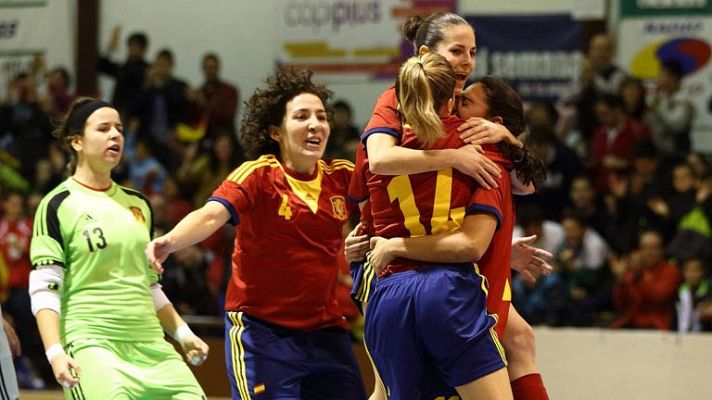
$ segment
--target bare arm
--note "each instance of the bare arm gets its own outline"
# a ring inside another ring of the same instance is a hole
[[[172,304],[168,304],[157,310],[157,315],[163,329],[171,335],[181,346],[185,354],[187,361],[194,365],[199,365],[203,363],[208,356],[209,348],[207,344],[190,330],[187,324],[180,316],[175,309]]]
[[[482,186],[487,189],[496,188],[497,184],[493,176],[497,178],[501,176],[498,166],[471,146],[464,146],[458,149],[428,150],[420,150],[405,148],[397,145],[396,139],[391,135],[377,133],[369,136],[366,141],[368,152],[369,168],[372,173],[382,175],[399,175],[414,174],[432,171],[436,171],[447,168],[454,168],[472,177]]]
[[[491,214],[485,213],[479,213],[466,217],[461,228],[448,232],[411,238],[395,238],[387,239],[376,237],[371,239],[372,251],[369,256],[369,261],[376,271],[380,272],[394,259],[399,257],[428,262],[469,262],[479,260],[488,248],[497,227],[497,218]]]
[[[192,212],[185,217],[169,232],[163,236],[155,239],[148,244],[146,248],[146,254],[149,264],[155,271],[159,273],[163,271],[162,263],[168,256],[171,253],[202,241],[208,237],[227,222],[230,218],[230,214],[227,208],[223,205],[215,201],[210,201],[202,207]]]
[[[42,309],[37,312],[36,317],[38,328],[54,374],[55,378],[59,384],[66,388],[71,388],[79,382],[79,377],[81,370],[75,360],[74,360],[62,350],[60,339],[60,316],[55,311],[48,309]]]

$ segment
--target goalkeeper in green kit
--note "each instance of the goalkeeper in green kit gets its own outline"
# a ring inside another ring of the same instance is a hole
[[[30,293],[32,305],[48,358],[57,381],[63,386],[66,399],[206,399],[204,392],[183,359],[164,338],[164,329],[180,343],[188,360],[197,365],[205,361],[209,347],[189,329],[166,297],[145,258],[144,249],[152,236],[152,216],[149,202],[139,192],[120,186],[111,180],[111,171],[119,162],[123,151],[124,141],[119,113],[109,103],[88,98],[76,100],[55,134],[69,153],[73,174],[44,197],[37,210],[31,247],[31,257],[34,268],[30,275]]]

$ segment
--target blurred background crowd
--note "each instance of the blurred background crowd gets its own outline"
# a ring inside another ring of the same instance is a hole
[[[535,195],[517,198],[517,236],[538,235],[536,246],[553,253],[554,273],[531,282],[516,276],[512,283],[514,305],[532,325],[658,329],[685,332],[712,330],[712,294],[709,287],[712,256],[712,172],[707,155],[692,151],[690,133],[697,114],[681,90],[683,67],[675,61],[664,62],[658,80],[650,88],[613,63],[614,42],[607,34],[596,34],[587,43],[577,91],[560,95],[560,102],[527,102],[526,115],[529,128],[525,143],[546,162],[548,177]],[[157,236],[166,231],[193,209],[201,206],[226,175],[245,160],[240,144],[237,118],[247,94],[240,91],[240,76],[221,76],[221,55],[208,51],[200,61],[204,78],[199,82],[188,82],[173,74],[175,49],[165,48],[150,52],[150,38],[144,33],[115,29],[94,70],[114,80],[113,92],[104,96],[118,108],[124,121],[126,145],[122,164],[113,179],[143,192],[151,199]],[[66,68],[38,55],[8,82],[0,104],[0,299],[4,316],[22,333],[23,357],[18,360],[18,374],[23,387],[41,387],[48,375],[43,369],[43,350],[37,336],[28,295],[29,249],[34,211],[43,195],[66,177],[67,158],[52,136],[53,123],[74,100],[73,79]],[[220,316],[229,272],[233,233],[229,226],[204,242],[176,253],[169,261],[163,280],[164,290],[181,314]],[[344,100],[333,101],[328,157],[353,159],[362,128],[353,122],[351,106]],[[348,298],[349,280],[345,261],[341,295],[345,315],[354,323],[354,337],[360,336],[358,314]],[[119,47],[126,46],[126,59],[116,58]]]

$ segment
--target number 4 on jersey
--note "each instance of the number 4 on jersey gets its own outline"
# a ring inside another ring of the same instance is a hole
[[[284,217],[286,221],[287,220],[290,220],[292,216],[292,210],[290,206],[288,204],[288,195],[284,194],[282,198],[282,201],[278,211],[278,215]]]

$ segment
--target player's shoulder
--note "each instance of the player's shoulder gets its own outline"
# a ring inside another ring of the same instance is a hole
[[[63,202],[69,197],[72,192],[70,185],[69,186],[66,180],[65,180],[51,190],[43,197],[38,206],[37,213],[46,213],[48,209],[52,209],[56,211]]]
[[[319,168],[327,174],[341,173],[345,173],[350,174],[354,169],[354,163],[348,160],[344,159],[323,159],[318,162]]]
[[[259,175],[268,174],[280,166],[278,159],[274,155],[268,154],[261,156],[255,160],[247,161],[243,163],[235,169],[226,177],[226,181],[230,181],[239,184],[241,184],[248,178],[255,175]]]
[[[135,189],[117,184],[118,188],[118,192],[119,191],[126,195],[130,198],[134,198],[143,202],[150,206],[150,201],[146,195],[139,191]]]

